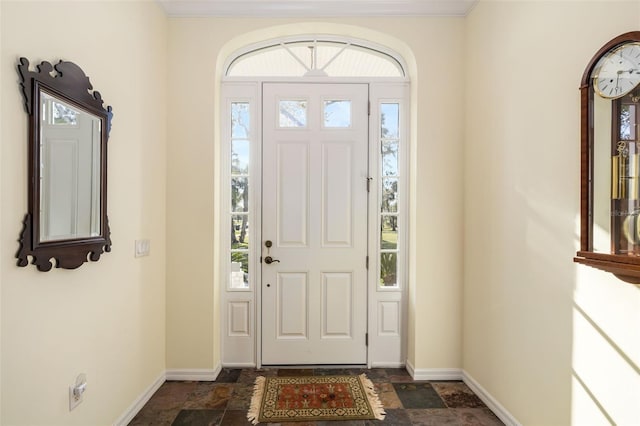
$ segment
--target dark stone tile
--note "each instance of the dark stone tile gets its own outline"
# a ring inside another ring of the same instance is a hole
[[[240,374],[237,380],[237,383],[247,384],[251,384],[251,385],[255,384],[256,378],[260,376],[268,377],[272,377],[277,375],[278,369],[243,369]]]
[[[149,406],[150,409],[155,410],[168,410],[177,408],[181,408],[184,403],[192,392],[197,388],[199,382],[169,381],[164,383],[152,397],[145,406]]]
[[[224,368],[220,373],[214,382],[221,383],[236,383],[243,369],[228,369]]]
[[[349,370],[350,369],[340,368],[335,369],[333,368],[320,368],[318,369],[314,369],[314,375],[317,376],[330,376],[345,375],[349,375],[351,374]]]
[[[402,368],[403,369],[386,369],[386,374],[390,382],[395,383],[412,383],[413,379],[406,369]]]
[[[405,409],[418,408],[446,408],[444,403],[430,383],[393,383],[393,386],[402,404]]]
[[[390,382],[389,377],[386,369],[380,368],[374,368],[370,369],[366,369],[362,371],[373,383],[379,382]]]
[[[392,425],[411,425],[411,422],[405,410],[399,409],[388,409],[384,411],[386,412],[385,419],[381,421],[379,420],[366,420],[365,423],[366,426],[385,424]]]
[[[374,388],[378,396],[380,401],[385,409],[399,409],[403,408],[402,404],[392,384],[382,382],[384,383],[374,383]]]
[[[232,426],[251,425],[247,418],[247,410],[226,410],[222,419],[221,426]]]
[[[157,409],[153,410],[148,408],[145,406],[132,420],[127,426],[170,426],[179,413],[180,408],[176,408],[163,410]]]
[[[351,368],[346,370],[348,375],[358,375],[365,374],[368,379],[375,383],[378,382],[389,382],[387,374],[385,369],[381,369],[373,368],[375,369],[359,368]]]
[[[252,397],[255,380],[257,376],[338,375],[346,374],[357,375],[364,373],[371,379],[387,413],[384,421],[373,420],[310,422],[296,422],[276,424],[280,426],[367,426],[381,424],[402,426],[406,425],[443,426],[497,426],[503,424],[464,383],[448,381],[428,382],[414,382],[405,369],[328,368],[315,370],[266,368],[262,369],[223,369],[217,382],[203,382],[173,381],[164,383],[131,422],[130,426],[211,425],[250,425],[246,417]]]
[[[280,377],[291,377],[308,376],[312,376],[315,374],[314,373],[313,369],[288,369],[282,368],[284,369],[278,369],[277,376]]]
[[[479,399],[465,383],[461,382],[440,382],[436,383],[432,383],[432,386],[444,401],[448,408],[486,408],[485,404]]]
[[[449,409],[456,414],[459,420],[459,424],[462,426],[503,426],[504,424],[492,411],[487,408],[463,408],[459,409]]]
[[[181,410],[171,426],[216,426],[221,424],[221,421],[224,414],[224,410]]]
[[[405,410],[411,422],[410,424],[416,426],[460,426],[460,419],[453,410],[444,408],[440,409],[411,409]]]
[[[247,410],[250,408],[251,400],[253,393],[254,387],[255,386],[241,383],[233,384],[233,391],[230,399],[227,404],[227,410]]]
[[[184,403],[183,408],[188,409],[222,409],[226,408],[234,389],[234,385],[230,383],[204,382],[198,384],[198,387],[189,396],[186,402]]]

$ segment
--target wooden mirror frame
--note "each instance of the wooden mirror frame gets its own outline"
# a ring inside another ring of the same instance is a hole
[[[583,74],[580,87],[581,105],[581,170],[580,241],[580,249],[574,258],[575,262],[597,268],[612,273],[623,281],[635,284],[640,284],[640,256],[633,256],[621,254],[597,252],[593,250],[594,237],[593,232],[594,177],[594,94],[592,74],[600,59],[611,49],[628,42],[640,42],[640,31],[632,31],[616,37],[604,45],[594,56],[589,63]]]
[[[29,68],[29,61],[25,58],[20,58],[17,68],[21,79],[20,84],[29,121],[28,144],[29,142],[28,165],[28,211],[23,221],[23,229],[19,238],[20,248],[16,255],[18,266],[24,267],[28,265],[30,258],[39,271],[49,271],[52,267],[54,258],[56,268],[73,269],[77,268],[87,261],[98,261],[103,252],[109,252],[111,248],[110,232],[107,214],[107,144],[112,118],[112,110],[111,106],[103,107],[103,101],[99,92],[94,91],[89,79],[80,67],[71,62],[61,61],[54,66],[44,60],[32,72]],[[41,167],[40,132],[40,124],[42,112],[39,104],[41,91],[45,91],[66,102],[95,116],[101,122],[99,172],[99,216],[100,222],[98,235],[78,238],[46,241],[41,241],[40,232]]]

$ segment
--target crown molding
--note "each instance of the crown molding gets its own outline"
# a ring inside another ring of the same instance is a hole
[[[157,0],[162,6],[168,16],[173,17],[289,17],[322,17],[377,16],[466,16],[478,0],[345,0],[341,1],[329,0],[279,0],[275,1],[261,0]]]

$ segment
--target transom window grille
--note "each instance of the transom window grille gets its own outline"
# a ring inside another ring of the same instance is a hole
[[[382,48],[367,46],[363,43],[351,41],[323,39],[315,38],[297,39],[289,41],[271,41],[236,54],[226,69],[226,76],[237,77],[278,76],[287,77],[312,76],[347,77],[405,77],[404,66],[400,61]]]

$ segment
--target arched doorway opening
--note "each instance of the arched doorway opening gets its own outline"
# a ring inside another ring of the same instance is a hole
[[[221,90],[220,205],[220,288],[222,365],[229,366],[328,364],[364,364],[370,367],[404,365],[406,352],[408,265],[408,223],[409,81],[403,57],[386,47],[355,38],[332,35],[298,35],[246,45],[227,56]]]

